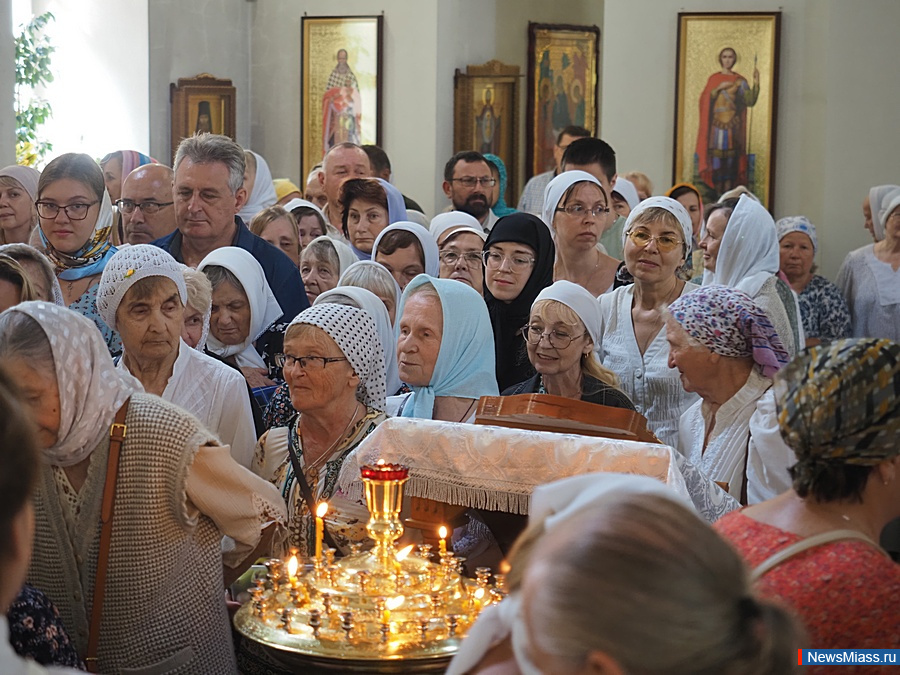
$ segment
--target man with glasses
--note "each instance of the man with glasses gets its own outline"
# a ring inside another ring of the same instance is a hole
[[[443,190],[452,204],[452,209],[470,214],[479,221],[485,232],[489,232],[498,218],[491,209],[489,196],[496,181],[493,177],[487,161],[480,153],[473,151],[464,151],[456,154],[445,164]]]
[[[126,177],[122,185],[121,197],[116,203],[122,218],[126,244],[147,244],[170,234],[176,229],[175,210],[173,206],[172,188],[174,173],[171,168],[158,164],[148,164],[137,168]]]
[[[573,141],[591,136],[590,131],[582,126],[573,126],[564,127],[559,134],[554,149],[554,158],[556,165],[553,169],[536,175],[529,179],[523,190],[518,203],[517,210],[529,213],[541,218],[545,190],[547,185],[561,170],[562,157],[566,149]]]

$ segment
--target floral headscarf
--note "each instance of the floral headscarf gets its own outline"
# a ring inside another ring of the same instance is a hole
[[[117,249],[111,245],[110,235],[113,223],[113,213],[109,193],[104,189],[97,220],[91,234],[83,246],[76,252],[69,254],[58,251],[49,242],[39,227],[39,233],[46,255],[54,265],[57,271],[59,279],[70,281],[76,280],[101,273],[109,259],[116,253]]]

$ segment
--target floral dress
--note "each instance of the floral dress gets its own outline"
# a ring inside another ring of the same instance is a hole
[[[25,585],[11,605],[7,613],[10,631],[10,642],[18,655],[32,659],[43,666],[66,666],[82,670],[84,666],[62,623],[58,609],[45,594],[33,587]]]
[[[822,340],[843,339],[851,336],[851,323],[850,314],[847,304],[838,287],[820,275],[814,275],[808,284],[798,295],[800,310],[804,329],[807,338],[817,338]]]

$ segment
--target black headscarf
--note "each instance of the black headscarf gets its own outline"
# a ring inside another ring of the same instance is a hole
[[[537,296],[544,288],[552,284],[555,248],[549,229],[542,220],[528,213],[517,212],[498,219],[490,231],[484,246],[486,252],[492,245],[505,242],[521,243],[531,247],[535,253],[535,262],[530,276],[518,297],[508,303],[494,298],[485,280],[484,295],[488,308],[495,339],[496,369],[498,384],[501,390],[528,379],[535,372],[527,357],[524,340],[517,332],[528,322],[531,307]]]

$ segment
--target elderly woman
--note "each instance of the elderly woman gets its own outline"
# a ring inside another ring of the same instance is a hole
[[[208,278],[201,272],[185,265],[181,265],[182,274],[184,278],[187,294],[187,298],[184,308],[184,327],[182,331],[182,340],[191,348],[201,352],[205,351],[209,331],[212,302],[212,286]]]
[[[105,188],[103,174],[93,159],[85,154],[67,153],[52,160],[42,172],[38,185],[36,205],[40,222],[40,237],[47,256],[55,266],[64,301],[68,307],[92,320],[100,331],[110,353],[117,356],[121,351],[121,343],[117,334],[103,321],[96,308],[97,286],[104,267],[116,250],[110,242],[113,214],[110,197]]]
[[[36,295],[35,299],[63,306],[65,305],[61,289],[52,264],[47,257],[35,248],[27,244],[12,244],[0,245],[0,254],[6,255],[18,262],[25,272]]]
[[[259,211],[250,222],[250,231],[282,251],[299,268],[301,246],[297,224],[292,214],[287,211],[281,206],[275,205]]]
[[[889,200],[891,194],[900,188],[898,185],[887,184],[887,185],[874,186],[870,189],[865,198],[862,206],[863,214],[865,219],[864,224],[865,229],[870,233],[875,243],[883,240],[885,236],[885,224],[882,218],[882,211],[886,205],[886,200]]]
[[[817,250],[816,227],[803,215],[779,219],[776,223],[780,249],[780,271],[798,297],[803,326],[806,337],[805,346],[818,345],[821,341],[849,337],[851,328],[849,311],[845,301],[838,288],[822,276],[815,274],[816,266],[814,261]]]
[[[400,379],[412,388],[412,393],[392,398],[388,403],[388,410],[397,416],[460,422],[472,421],[480,396],[495,396],[499,393],[494,375],[493,342],[489,318],[484,303],[474,290],[457,282],[419,275],[406,287],[400,303],[398,325],[397,358]]]
[[[40,299],[37,293],[29,280],[28,276],[23,267],[15,260],[9,256],[0,253],[0,311],[4,311],[22,302]]]
[[[329,229],[324,214],[319,206],[304,199],[293,199],[283,206],[286,211],[290,212],[296,222],[301,252],[309,243],[318,237],[328,235],[337,238],[341,235],[333,228]]]
[[[396,312],[400,299],[401,291],[395,279],[385,267],[371,260],[366,261],[358,261],[349,267],[341,276],[338,283],[338,287],[350,286],[363,288],[375,294],[383,303],[393,325],[396,321]]]
[[[265,159],[259,154],[250,150],[245,150],[245,170],[243,187],[247,194],[247,200],[237,215],[245,222],[249,222],[261,211],[276,204],[277,198],[271,172]]]
[[[392,275],[402,291],[411,280],[420,274],[425,274],[435,277],[439,276],[439,251],[437,245],[428,230],[416,223],[408,221],[393,223],[379,233],[373,246],[373,260],[384,266]]]
[[[518,212],[497,220],[484,245],[485,278],[484,300],[487,305],[494,337],[496,381],[501,391],[531,377],[535,371],[527,357],[525,346],[519,331],[529,321],[531,307],[539,292],[552,283],[555,249],[549,228],[538,218],[526,213]]]
[[[0,244],[29,243],[38,219],[35,203],[40,172],[31,167],[14,165],[0,169]]]
[[[836,278],[836,284],[845,296],[851,317],[851,332],[854,337],[875,337],[900,341],[900,187],[885,194],[879,205],[874,203],[872,215],[877,234],[881,225],[884,239],[856,250],[847,255]]]
[[[596,297],[613,289],[619,261],[602,252],[597,246],[604,231],[605,215],[610,212],[608,195],[595,177],[583,171],[564,171],[549,182],[546,189],[543,207],[543,220],[552,231],[556,249],[556,256],[553,275],[555,280],[564,279],[581,285]]]
[[[235,247],[223,247],[208,254],[197,268],[209,278],[213,289],[208,349],[228,362],[239,367],[253,389],[273,386],[279,375],[275,355],[281,352],[282,326],[274,323],[284,314],[268,284],[261,266],[248,251]]]
[[[792,489],[772,499],[726,516],[715,525],[754,569],[756,587],[762,595],[787,605],[804,621],[808,637],[804,645],[814,649],[841,649],[850,644],[859,649],[899,649],[900,570],[876,543],[885,524],[900,515],[900,448],[896,441],[900,428],[900,345],[886,340],[838,340],[806,350],[776,376],[775,386],[781,435],[793,451],[795,462],[791,468]],[[841,668],[842,673],[882,672],[873,666]],[[808,670],[821,673],[833,672],[821,666]]]
[[[98,309],[106,322],[117,330],[122,338],[124,351],[117,368],[137,377],[146,393],[156,394],[191,413],[224,444],[230,447],[232,456],[242,466],[249,467],[256,438],[249,398],[234,394],[244,388],[244,381],[238,371],[190,347],[182,341],[187,293],[182,267],[170,254],[155,246],[140,244],[125,248],[114,255],[104,270],[98,293]]]
[[[666,197],[652,197],[641,202],[629,215],[623,233],[625,268],[635,280],[633,284],[622,286],[599,298],[602,328],[597,345],[600,361],[618,376],[621,388],[634,404],[637,410],[647,418],[649,427],[665,444],[677,446],[678,421],[682,413],[697,400],[696,395],[683,391],[677,370],[669,366],[664,315],[665,307],[676,298],[699,287],[679,279],[678,272],[683,266],[690,249],[691,223],[689,215],[679,202]]]
[[[614,373],[600,364],[593,347],[599,343],[602,327],[600,309],[597,300],[582,287],[561,279],[540,292],[532,307],[529,321],[522,331],[527,347],[528,358],[537,372],[533,377],[504,391],[503,395],[542,393],[576,399],[598,404],[634,410],[634,405],[617,386],[618,379]]]
[[[739,199],[726,199],[710,207],[707,212],[707,219],[699,246],[703,251],[704,268],[703,285],[719,284],[745,292],[763,309],[791,357],[803,346],[800,331],[802,324],[796,299],[790,289],[777,276],[780,261],[777,235],[774,221],[766,209],[754,198],[743,194]]]
[[[503,602],[483,610],[447,671],[448,675],[471,673],[640,673],[650,675],[728,673],[746,675],[791,674],[799,641],[798,629],[786,611],[756,597],[739,556],[669,488],[646,476],[600,473],[568,478],[536,488],[532,499],[528,529],[520,536],[510,556],[509,595]]]
[[[709,478],[727,487],[728,492],[743,504],[756,503],[777,495],[789,486],[787,469],[791,453],[779,437],[771,378],[788,360],[787,353],[766,314],[745,293],[715,284],[687,294],[671,303],[666,323],[670,366],[678,369],[685,390],[697,393],[702,398],[681,415],[678,450]]]
[[[408,220],[403,195],[394,186],[380,178],[351,178],[341,185],[340,201],[343,232],[360,261],[371,259],[375,240],[382,230],[391,224]]]
[[[436,216],[431,223],[431,233],[438,246],[440,264],[438,277],[457,280],[470,286],[480,294],[484,291],[484,272],[483,249],[487,234],[475,218],[462,212],[453,211]]]
[[[81,655],[97,659],[98,672],[123,672],[131,669],[164,672],[180,668],[186,671],[236,672],[222,589],[259,555],[265,553],[287,518],[282,501],[274,488],[236,463],[222,445],[191,415],[142,391],[137,379],[115,367],[98,332],[89,320],[70,310],[41,302],[24,303],[0,315],[0,363],[21,387],[24,402],[35,422],[43,458],[35,494],[35,541],[28,581],[54,599]],[[105,491],[115,495],[109,537],[100,533],[101,506]],[[91,607],[102,602],[102,631],[90,622]],[[223,534],[233,539],[223,547]]]
[[[339,240],[326,236],[320,236],[308,244],[301,255],[300,268],[301,275],[308,300],[312,305],[320,294],[333,288],[337,285],[339,279],[349,266],[358,260],[349,245]]]
[[[319,502],[328,501],[330,505],[326,520],[326,542],[346,554],[351,543],[365,541],[368,516],[364,506],[350,501],[334,491],[343,460],[385,419],[385,370],[383,352],[373,319],[367,312],[348,306],[325,303],[306,309],[292,321],[285,334],[284,353],[280,356],[292,404],[299,414],[290,426],[270,429],[260,440],[254,457],[253,470],[278,488],[287,502],[290,518],[288,545],[297,548],[303,556],[313,556],[315,537],[315,509]]]

